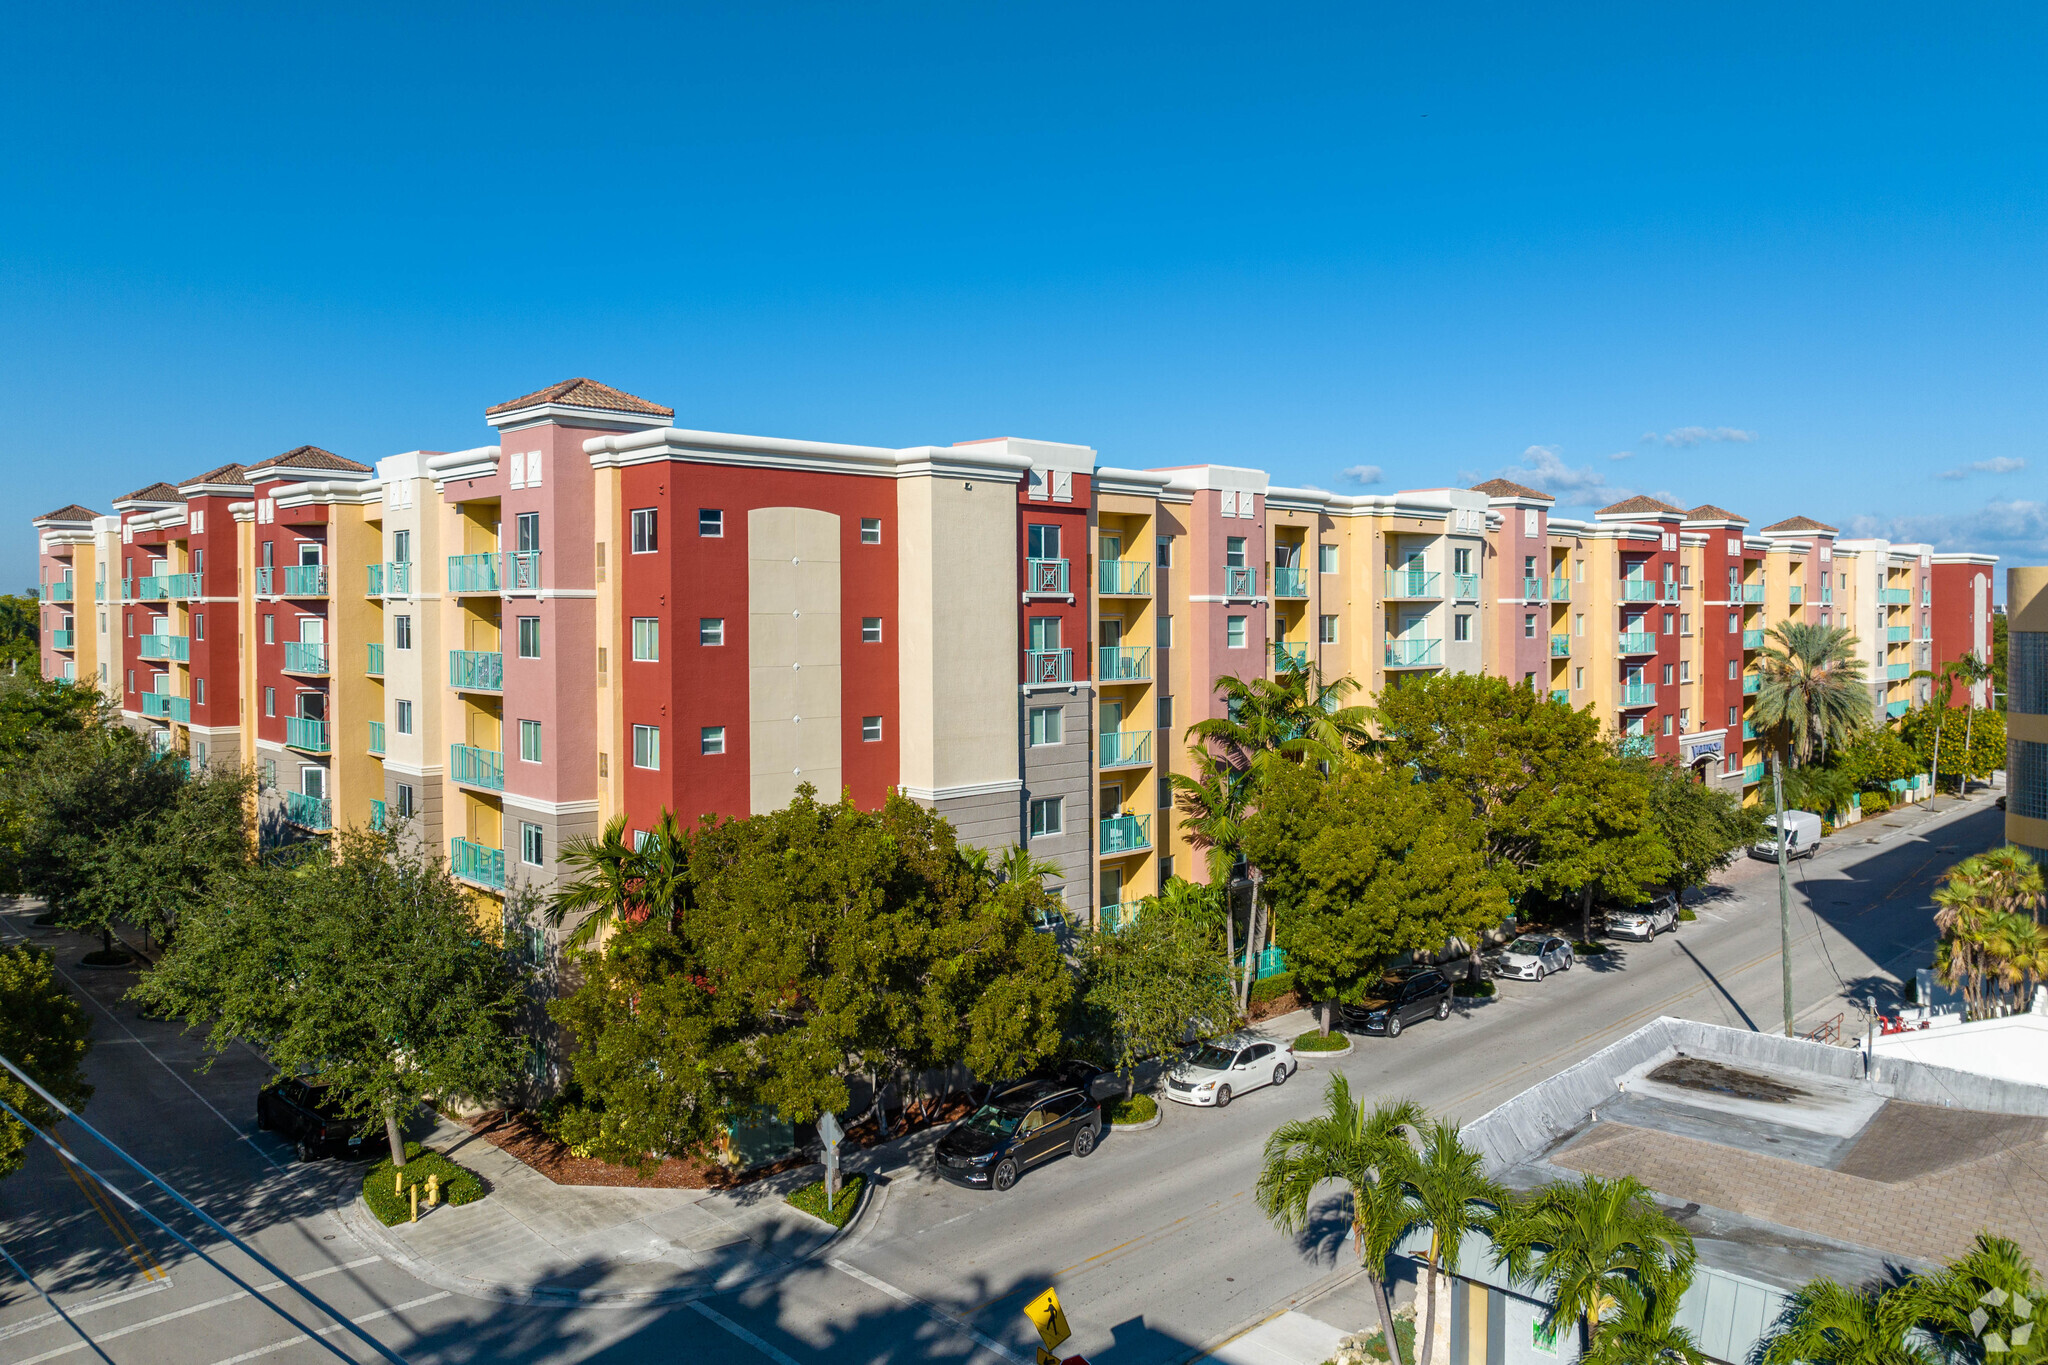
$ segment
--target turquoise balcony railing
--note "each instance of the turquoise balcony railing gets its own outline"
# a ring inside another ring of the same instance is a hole
[[[1829,585],[1823,585],[1821,589],[1820,599],[1823,605],[1832,604],[1833,596],[1833,588]]]
[[[327,566],[320,564],[284,566],[279,572],[281,584],[281,595],[289,597],[325,597],[328,593],[328,581]]]
[[[381,597],[384,591],[385,566],[381,563],[367,565],[366,574],[366,596]]]
[[[1624,736],[1620,744],[1620,752],[1625,756],[1653,757],[1655,750],[1655,739],[1652,735],[1640,733],[1632,733]]]
[[[1068,595],[1069,563],[1066,559],[1040,559],[1026,560],[1026,585],[1025,590],[1028,595]]]
[[[165,634],[151,634],[139,637],[138,646],[139,655],[144,659],[189,662],[190,654],[190,637]]]
[[[1258,593],[1258,570],[1250,567],[1225,567],[1225,596],[1233,598],[1244,598],[1255,597]]]
[[[503,790],[503,753],[455,743],[451,748],[450,778],[457,783],[493,790]]]
[[[1765,589],[1763,583],[1742,585],[1739,600],[1747,604],[1759,604],[1764,601]]]
[[[1743,771],[1743,780],[1745,785],[1760,784],[1765,778],[1767,766],[1763,763],[1759,762],[1745,765]]]
[[[1152,736],[1149,730],[1132,731],[1108,731],[1101,734],[1100,767],[1107,768],[1148,764],[1151,760],[1151,746]]]
[[[1553,576],[1550,583],[1550,600],[1557,602],[1568,602],[1570,598],[1571,585],[1568,579]]]
[[[1757,695],[1760,691],[1761,675],[1753,673],[1743,675],[1743,694],[1748,695]]]
[[[381,721],[368,721],[368,752],[373,755],[383,755],[386,751],[386,730],[385,723]]]
[[[410,561],[374,564],[367,566],[367,596],[408,595],[412,589],[412,565]]]
[[[259,566],[255,571],[256,586],[255,591],[258,596],[273,596],[274,570],[272,566]]]
[[[506,553],[503,574],[505,590],[511,592],[536,592],[540,589],[541,563],[541,552],[535,551]]]
[[[1887,628],[1887,643],[1900,643],[1909,641],[1911,637],[1911,626],[1895,626]]]
[[[457,878],[494,889],[503,889],[505,880],[503,851],[459,837],[451,838],[450,872]]]
[[[201,589],[199,575],[195,573],[181,573],[168,576],[168,595],[173,598],[188,598],[201,596]]]
[[[366,643],[366,661],[365,670],[367,675],[382,677],[385,672],[385,663],[384,644],[380,640]]]
[[[1757,737],[1755,729],[1754,722],[1745,720],[1742,724],[1742,735],[1745,740],[1753,740]]]
[[[1098,681],[1104,683],[1142,682],[1150,680],[1150,647],[1134,646],[1103,646],[1098,648]]]
[[[1528,600],[1540,600],[1543,596],[1544,581],[1540,578],[1534,577],[1524,577],[1523,582],[1522,596]]]
[[[1549,693],[1550,701],[1569,705],[1569,689],[1552,689]]]
[[[1642,631],[1623,631],[1617,635],[1617,646],[1620,654],[1627,655],[1655,653],[1657,649],[1657,638],[1654,633]]]
[[[1408,600],[1419,599],[1434,599],[1440,597],[1440,586],[1441,574],[1399,568],[1387,570],[1385,596],[1392,599]]]
[[[1309,652],[1306,643],[1273,642],[1274,669],[1278,672],[1302,671],[1309,667]]]
[[[1748,650],[1761,649],[1764,645],[1764,631],[1759,630],[1744,630],[1743,635],[1743,649]]]
[[[106,590],[107,584],[103,581],[96,581],[94,585],[94,601],[103,603],[106,599]]]
[[[1910,702],[1903,700],[1888,703],[1886,709],[1887,718],[1897,718],[1906,714],[1910,709]]]
[[[74,600],[74,583],[70,580],[57,580],[46,584],[43,595],[46,602],[70,602]]]
[[[165,693],[150,692],[143,694],[143,714],[148,717],[186,724],[190,724],[190,702],[188,698]]]
[[[447,587],[451,593],[495,593],[501,591],[500,556],[495,553],[474,554],[449,556],[447,562]]]
[[[308,717],[293,716],[287,718],[286,733],[288,747],[311,753],[328,753],[330,748],[327,721]]]
[[[1912,596],[1911,590],[1906,588],[1887,588],[1880,591],[1880,599],[1885,606],[1902,606],[1911,604]]]
[[[1655,705],[1656,685],[1650,683],[1628,682],[1622,686],[1622,705],[1631,708]]]
[[[459,690],[499,692],[503,690],[503,655],[499,652],[452,650],[449,654],[449,672],[450,686]]]
[[[1803,586],[1793,585],[1788,588],[1790,604],[1794,606],[1802,605],[1804,598]]]
[[[1910,663],[1887,664],[1886,676],[1889,681],[1896,681],[1903,680],[1909,677],[1912,671],[1912,667]]]
[[[1107,856],[1143,850],[1151,846],[1150,828],[1151,816],[1138,814],[1121,814],[1102,819],[1099,823],[1100,854]]]
[[[1637,579],[1625,579],[1622,583],[1622,600],[1630,603],[1651,602],[1658,600],[1658,583]]]
[[[1562,634],[1552,634],[1549,638],[1549,652],[1552,657],[1568,657],[1570,653],[1570,640],[1568,635]]]
[[[1441,639],[1406,638],[1389,640],[1385,644],[1385,666],[1389,668],[1420,668],[1441,666]]]
[[[1072,681],[1072,651],[1064,649],[1048,650],[1026,650],[1024,658],[1027,683],[1034,684],[1062,683]]]
[[[1142,902],[1131,902],[1102,905],[1099,909],[1098,914],[1101,927],[1110,932],[1116,932],[1135,920],[1141,907]]]
[[[76,629],[60,629],[51,631],[52,648],[63,651],[75,650]]]
[[[387,810],[386,803],[380,799],[372,799],[371,804],[371,817],[370,824],[373,831],[381,831],[385,829],[387,817]]]
[[[1931,607],[1931,589],[1923,588],[1921,595],[1921,605],[1924,607]]]
[[[330,799],[287,790],[282,794],[284,817],[292,823],[313,831],[329,831],[332,827],[332,808]]]
[[[133,590],[130,600],[149,601],[164,601],[170,597],[170,575],[155,575],[137,578],[132,580]]]
[[[296,642],[285,642],[283,671],[287,673],[316,676],[325,676],[329,671],[327,651],[324,643]]]
[[[1098,563],[1098,581],[1100,594],[1116,596],[1150,596],[1151,564],[1141,560],[1105,560]]]
[[[1452,573],[1453,596],[1459,600],[1477,601],[1479,595],[1479,575],[1471,573]]]
[[[1308,596],[1307,577],[1303,569],[1296,567],[1276,567],[1273,576],[1273,593],[1274,597],[1295,598],[1304,598]]]

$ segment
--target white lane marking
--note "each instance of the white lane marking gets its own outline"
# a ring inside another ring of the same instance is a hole
[[[96,1339],[102,1343],[251,1297],[248,1291],[237,1292],[209,1300],[103,1333]],[[298,1281],[302,1282],[360,1267],[382,1259],[378,1256],[371,1256],[298,1276]],[[85,1342],[74,1342],[15,1363],[18,1365],[35,1365],[85,1348]],[[285,1281],[272,1281],[255,1287],[258,1292],[268,1292],[286,1287]],[[322,1331],[340,1330],[336,1327]]]
[[[64,1312],[74,1318],[172,1288],[172,1282],[167,1278],[136,1288],[112,1293],[74,1305],[64,1304]],[[62,1321],[56,1313],[46,1313],[0,1329],[0,1340],[5,1340]]]
[[[713,1323],[763,1354],[780,1365],[800,1365],[794,1359],[757,1335],[713,1310],[699,1300],[690,1302],[690,1307]]]
[[[393,1316],[405,1311],[452,1297],[449,1291],[443,1291],[348,1319],[350,1323],[358,1325]],[[220,1361],[214,1365],[236,1365],[311,1340],[308,1334],[299,1334]],[[312,1335],[325,1336],[344,1329],[339,1324],[319,1329]]]
[[[827,1263],[835,1269],[907,1305],[914,1306],[935,1319],[963,1331],[980,1345],[1017,1365],[1034,1365],[1033,1361],[974,1329],[969,1323],[938,1307],[861,1270],[842,1260],[835,1259]]]

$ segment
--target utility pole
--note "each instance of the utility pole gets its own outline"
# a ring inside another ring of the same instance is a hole
[[[1775,814],[1776,849],[1781,927],[1781,968],[1784,1033],[1787,1038],[1795,1036],[1791,954],[1791,921],[1789,903],[1789,884],[1786,839],[1786,813],[1783,800],[1782,779],[1782,758],[1778,751],[1773,750],[1771,756]]]

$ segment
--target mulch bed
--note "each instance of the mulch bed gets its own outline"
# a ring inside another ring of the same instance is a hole
[[[1248,1021],[1255,1022],[1307,1008],[1308,1004],[1297,991],[1291,991],[1266,1001],[1254,1001],[1248,1006],[1247,1015]]]

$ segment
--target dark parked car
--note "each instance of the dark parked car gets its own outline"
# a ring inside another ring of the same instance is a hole
[[[1040,1067],[1026,1076],[980,1083],[971,1090],[971,1098],[976,1107],[986,1103],[992,1096],[1032,1081],[1048,1082],[1079,1090],[1096,1100],[1106,1100],[1122,1093],[1125,1088],[1124,1082],[1114,1074],[1085,1061],[1073,1059],[1048,1064]]]
[[[364,1140],[358,1136],[359,1121],[342,1116],[339,1105],[329,1098],[325,1087],[294,1079],[280,1079],[258,1092],[257,1103],[257,1127],[276,1132],[296,1146],[297,1157],[306,1162],[328,1154],[359,1154]]]
[[[1007,1191],[1025,1169],[1067,1152],[1085,1158],[1096,1146],[1102,1127],[1101,1105],[1084,1090],[1049,1079],[1022,1083],[996,1093],[967,1118],[958,1122],[941,1138],[934,1151],[934,1169],[942,1178],[969,1187]]]
[[[1444,1019],[1451,1013],[1452,986],[1441,971],[1432,967],[1385,973],[1369,998],[1357,1004],[1340,1004],[1336,1009],[1338,1025],[1346,1032],[1398,1036],[1405,1025],[1429,1018]]]

